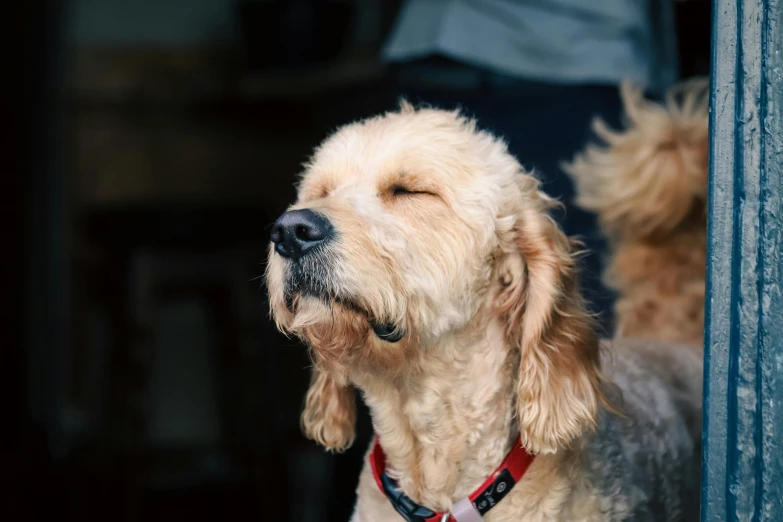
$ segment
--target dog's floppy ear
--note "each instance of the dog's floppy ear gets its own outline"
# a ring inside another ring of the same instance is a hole
[[[301,418],[302,428],[307,437],[329,450],[339,452],[344,451],[352,445],[355,437],[355,429],[356,409],[354,388],[349,384],[338,379],[316,366],[313,367],[311,384],[306,396],[305,405]]]
[[[598,340],[578,289],[574,246],[549,215],[549,210],[555,205],[554,201],[538,191],[538,182],[530,176],[520,176],[523,199],[517,208],[513,228],[501,239],[505,252],[498,267],[501,290],[498,296],[497,309],[506,324],[508,343],[520,351],[519,371],[516,394],[518,418],[523,447],[534,453],[551,453],[567,445],[585,430],[595,426],[598,404],[604,400],[602,395]]]

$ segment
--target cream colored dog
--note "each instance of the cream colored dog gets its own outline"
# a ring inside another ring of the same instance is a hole
[[[548,214],[556,203],[539,190],[539,182],[521,168],[502,142],[457,113],[414,108],[404,103],[399,111],[341,128],[316,151],[304,174],[297,203],[274,224],[267,276],[273,316],[281,330],[298,336],[310,346],[314,361],[313,378],[302,419],[307,435],[330,450],[346,449],[354,441],[354,387],[358,387],[371,410],[375,431],[387,456],[389,472],[410,499],[435,511],[448,512],[493,473],[517,439],[535,458],[520,482],[483,517],[486,521],[581,520],[691,520],[698,500],[698,439],[701,405],[701,354],[696,349],[629,341],[613,347],[613,357],[600,357],[599,343],[577,287],[574,247]],[[368,464],[360,477],[354,522],[395,522],[403,520],[376,483]]]

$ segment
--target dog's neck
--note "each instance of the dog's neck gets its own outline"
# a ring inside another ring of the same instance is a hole
[[[514,414],[513,382],[517,364],[514,350],[508,350],[501,327],[491,322],[473,338],[466,340],[464,333],[439,340],[438,345],[426,347],[426,364],[418,366],[416,371],[404,372],[392,379],[371,375],[358,378],[356,383],[364,391],[365,399],[371,411],[375,430],[386,453],[391,472],[407,495],[422,505],[439,510],[450,509],[452,502],[468,495],[484,481],[503,460],[518,432]]]

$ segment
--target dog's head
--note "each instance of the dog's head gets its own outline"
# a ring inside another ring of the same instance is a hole
[[[453,112],[413,108],[404,102],[400,111],[343,127],[318,148],[304,173],[297,201],[273,226],[267,276],[272,313],[280,329],[300,337],[311,347],[316,365],[302,420],[307,434],[330,449],[343,449],[352,442],[354,415],[352,377],[357,371],[392,377],[424,367],[445,336],[482,335],[490,321],[500,321],[506,334],[506,350],[513,350],[519,361],[516,400],[524,445],[534,452],[548,452],[563,446],[593,422],[600,397],[597,341],[577,290],[572,246],[548,214],[555,202],[539,191],[539,181],[524,172],[500,140],[475,128],[475,123]]]

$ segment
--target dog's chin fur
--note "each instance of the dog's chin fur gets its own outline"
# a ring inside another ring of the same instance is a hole
[[[482,483],[503,459],[518,433],[526,450],[538,455],[526,478],[487,516],[487,520],[616,520],[643,513],[648,503],[666,503],[669,521],[679,519],[682,497],[651,498],[670,474],[678,492],[691,472],[693,442],[686,419],[698,417],[694,390],[684,390],[681,406],[663,388],[668,379],[687,389],[701,364],[679,361],[673,370],[646,360],[669,357],[658,352],[617,366],[620,380],[634,374],[641,392],[625,387],[635,400],[624,402],[635,422],[612,416],[607,396],[620,397],[601,371],[599,343],[578,287],[574,245],[549,216],[556,202],[541,192],[539,181],[521,168],[502,142],[456,112],[414,108],[404,102],[400,111],[343,127],[319,147],[305,171],[293,209],[313,209],[330,221],[337,235],[316,254],[293,262],[270,251],[267,278],[272,314],[280,330],[304,340],[313,355],[313,376],[301,421],[306,435],[331,450],[342,451],[354,441],[354,386],[362,390],[393,475],[410,498],[433,509],[446,510]],[[364,469],[354,521],[395,521],[400,519]],[[662,447],[675,452],[677,464],[662,477],[644,474],[645,485],[633,478],[639,457],[660,464]],[[395,325],[401,338],[392,343],[378,334],[377,325]],[[674,436],[648,427],[669,424]],[[657,395],[653,408],[643,404],[653,392]]]
[[[295,300],[293,319],[287,330],[305,341],[312,349],[316,364],[328,373],[347,377],[349,371],[369,367],[385,373],[398,372],[406,360],[411,361],[408,352],[413,343],[410,334],[406,340],[405,336],[398,342],[391,343],[380,338],[373,330],[374,321],[360,307],[334,300],[330,301],[311,296],[303,296]]]
[[[399,342],[388,342],[375,333],[374,328],[380,325],[389,325],[388,320],[382,321],[376,317],[389,317],[388,313],[373,313],[361,296],[343,294],[333,282],[310,282],[305,285],[284,276],[282,285],[270,281],[270,295],[275,296],[272,301],[272,311],[278,327],[284,333],[298,337],[310,347],[313,362],[318,370],[335,378],[347,386],[349,370],[356,372],[363,368],[370,368],[389,373],[399,372],[403,363],[408,357],[408,350],[415,340],[415,333],[404,333],[401,323],[388,333],[399,333]],[[343,450],[344,443],[330,449]]]

